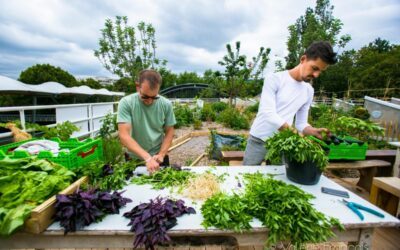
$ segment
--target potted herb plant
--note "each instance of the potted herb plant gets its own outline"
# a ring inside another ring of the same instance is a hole
[[[288,179],[300,184],[311,185],[317,184],[323,171],[328,164],[327,152],[325,152],[321,145],[308,137],[300,135],[300,134],[289,129],[285,129],[266,140],[265,146],[267,150],[266,159],[270,161],[273,164],[281,164],[282,160],[286,166],[286,172]]]

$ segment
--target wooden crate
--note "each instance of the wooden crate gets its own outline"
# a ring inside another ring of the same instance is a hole
[[[55,209],[56,197],[55,195],[50,198],[32,210],[30,218],[25,221],[23,230],[30,233],[38,234],[46,230],[49,225],[54,221],[53,216],[55,213]],[[74,192],[82,184],[88,182],[88,177],[84,176],[75,182],[59,193],[60,194],[70,194]]]

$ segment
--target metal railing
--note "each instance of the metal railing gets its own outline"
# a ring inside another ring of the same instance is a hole
[[[62,109],[70,109],[70,115],[71,113],[71,109],[78,108],[83,112],[86,108],[86,115],[81,115],[81,117],[72,120],[66,119],[68,117],[60,117],[62,121],[56,121],[56,123],[47,125],[49,127],[53,127],[57,125],[57,123],[67,120],[75,125],[80,124],[87,122],[87,131],[85,132],[79,133],[78,138],[88,136],[94,137],[100,129],[95,127],[95,121],[96,121],[104,117],[109,113],[116,114],[118,102],[104,102],[100,103],[93,103],[75,104],[53,105],[27,106],[0,107],[0,113],[11,112],[19,112],[19,120],[23,129],[26,130],[26,111],[47,110],[56,110],[57,114],[57,110],[62,113]],[[96,112],[95,108],[101,106],[111,108],[110,112],[105,112],[99,115],[94,115]],[[12,132],[7,132],[3,133],[0,133],[0,138],[6,138],[12,136]],[[67,111],[64,115],[68,115]]]

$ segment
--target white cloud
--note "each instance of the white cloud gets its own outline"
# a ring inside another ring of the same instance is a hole
[[[136,26],[139,21],[151,22],[156,29],[157,49],[158,57],[169,60],[168,67],[176,72],[195,71],[202,73],[206,69],[220,69],[218,62],[226,52],[225,44],[241,41],[241,52],[250,57],[255,56],[261,46],[272,48],[268,71],[274,71],[274,60],[283,58],[286,54],[287,27],[295,22],[298,17],[304,14],[306,8],[315,6],[315,1],[307,0],[295,1],[291,0],[269,1],[259,0],[243,1],[239,0],[223,1],[202,0],[196,1],[183,0],[178,2],[170,0],[148,1],[121,0],[117,1],[105,0],[29,0],[0,0],[0,73],[17,77],[20,71],[36,63],[49,63],[62,67],[75,75],[88,75],[109,74],[94,56],[92,51],[98,47],[98,40],[106,18],[113,18],[117,15],[127,15],[129,20],[129,25]],[[352,39],[347,48],[359,48],[379,37],[387,39],[392,43],[400,43],[400,16],[400,2],[396,0],[330,0],[335,7],[333,15],[343,21],[342,34],[350,34]]]

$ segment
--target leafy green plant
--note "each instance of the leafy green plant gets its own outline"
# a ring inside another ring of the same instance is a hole
[[[221,112],[217,118],[217,121],[221,123],[225,126],[236,130],[244,129],[248,129],[249,127],[249,123],[245,116],[240,113],[238,109],[232,108],[228,108]]]
[[[246,113],[257,113],[259,108],[259,102],[258,102],[253,105],[246,107],[245,112]]]
[[[325,152],[322,148],[320,144],[311,139],[307,137],[304,137],[297,133],[289,129],[286,129],[282,131],[267,139],[265,146],[268,150],[267,154],[265,158],[275,164],[281,163],[283,155],[291,161],[293,160],[302,163],[309,161],[313,161],[322,172],[328,164],[328,158]]]
[[[69,186],[75,177],[74,173],[62,166],[43,159],[32,158],[12,159],[6,158],[0,161],[0,236],[12,234],[16,230],[23,225],[25,220],[29,217],[32,209],[50,197]]]
[[[179,128],[183,126],[188,126],[194,122],[194,117],[192,111],[188,105],[181,105],[177,104],[175,105],[174,106],[174,112],[176,120],[175,128]]]
[[[81,168],[76,169],[75,172],[78,176],[88,176],[90,185],[91,185],[102,190],[119,190],[127,185],[127,180],[132,176],[133,172],[140,163],[140,162],[132,160],[127,162],[121,162],[117,164],[105,164],[99,161],[93,162],[90,163]]]
[[[122,145],[119,138],[114,138],[108,137],[110,138],[103,139],[103,154],[104,160],[105,162],[113,165],[121,162],[124,161],[124,153]]]
[[[146,175],[138,176],[133,177],[131,181],[132,183],[140,185],[149,184],[155,189],[160,189],[177,186],[182,186],[186,184],[189,179],[196,175],[188,171],[180,170],[176,170],[171,167],[167,167],[150,175]]]
[[[195,119],[193,123],[193,128],[196,130],[200,130],[202,127],[202,121],[197,119]]]
[[[201,115],[200,117],[202,121],[206,121],[210,122],[211,121],[215,121],[216,117],[216,111],[214,110],[213,109],[211,104],[207,103],[205,103],[201,111]]]
[[[72,123],[68,121],[65,121],[65,122],[57,124],[56,126],[52,127],[45,126],[34,123],[25,123],[26,130],[27,129],[31,129],[29,130],[44,132],[43,137],[47,139],[54,138],[52,137],[57,137],[64,141],[68,140],[71,136],[73,132],[77,132],[80,130],[77,126]],[[15,124],[19,129],[22,129],[21,121],[17,120],[10,122]],[[2,127],[6,128],[6,123],[0,123],[0,127]]]
[[[246,212],[248,212],[248,207],[243,198],[236,194],[228,195],[223,193],[219,193],[214,195],[205,201],[201,208],[201,211],[204,219],[202,225],[206,228],[213,226],[222,229],[229,229],[234,230],[240,232],[251,228],[250,222],[254,218]]]
[[[117,122],[117,117],[115,114],[109,113],[102,119],[102,125],[99,132],[99,136],[103,138],[110,138],[112,133],[116,132],[118,127]]]
[[[215,102],[211,104],[211,106],[212,110],[213,110],[217,113],[219,113],[228,108],[230,106],[226,103],[222,102]]]
[[[303,243],[310,243],[325,242],[330,238],[335,236],[332,230],[333,226],[344,229],[338,220],[334,218],[328,218],[322,213],[316,210],[313,206],[311,202],[314,196],[305,192],[296,186],[287,184],[278,180],[274,180],[271,176],[267,177],[260,173],[253,174],[245,174],[244,177],[246,185],[245,187],[244,202],[247,206],[247,213],[259,219],[269,230],[267,243],[272,244],[281,241],[289,241],[300,249]]]
[[[384,129],[378,125],[371,122],[365,121],[357,118],[342,116],[337,119],[334,123],[336,127],[332,131],[339,135],[349,135],[357,138],[366,142],[371,135],[378,135],[382,136],[384,133]]]
[[[74,132],[78,132],[80,130],[77,126],[72,123],[68,121],[65,121],[65,122],[58,124],[54,127],[49,127],[36,124],[31,125],[33,129],[37,131],[41,131],[44,133],[43,137],[47,139],[54,138],[52,137],[57,137],[64,141],[68,140]]]

